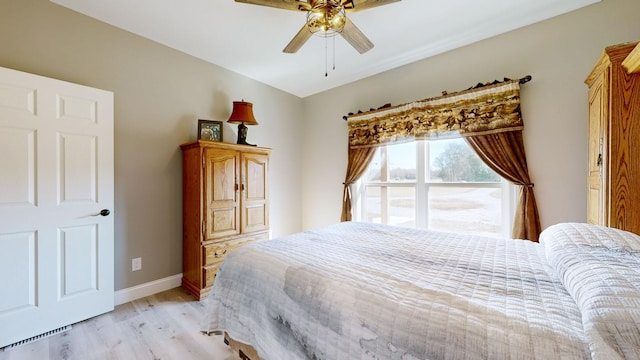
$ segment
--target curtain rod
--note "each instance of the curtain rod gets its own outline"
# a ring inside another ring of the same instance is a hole
[[[520,84],[524,84],[532,80],[532,76],[530,75],[526,75],[526,76],[520,79],[519,82]]]
[[[483,83],[479,83],[467,89],[468,90],[479,88],[490,85],[494,85],[503,82],[511,81],[511,79],[505,77],[503,81],[496,80],[492,82],[484,84]],[[532,80],[532,75],[527,75],[519,79],[519,84],[524,84]],[[383,109],[391,107],[391,103],[387,103],[382,106],[375,109],[373,108],[369,109],[369,112]],[[348,117],[354,115],[364,113],[364,112],[360,110],[356,113],[350,113],[347,115],[343,116],[343,120],[347,121]],[[442,91],[442,96],[448,95],[447,91]]]

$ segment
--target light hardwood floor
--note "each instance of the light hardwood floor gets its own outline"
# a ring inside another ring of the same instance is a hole
[[[222,336],[207,336],[200,332],[200,321],[204,313],[206,300],[199,302],[180,288],[176,288],[117,306],[114,311],[73,325],[71,330],[5,351],[0,350],[0,360],[99,360],[110,359],[143,360],[147,359],[178,360],[202,359],[221,360],[234,360],[238,359],[224,344]]]

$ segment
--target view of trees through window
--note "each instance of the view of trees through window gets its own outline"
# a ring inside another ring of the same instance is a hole
[[[485,165],[482,161],[470,148],[466,143],[459,141],[448,142],[445,147],[444,151],[438,154],[432,167],[437,174],[434,178],[440,178],[444,182],[457,182],[461,181],[472,182],[500,182],[501,179],[495,172]]]
[[[374,222],[444,231],[451,231],[492,236],[506,236],[511,216],[504,217],[510,198],[509,186],[495,172],[485,165],[462,138],[451,139],[430,141],[417,141],[380,147],[366,173],[358,185],[356,217],[364,221]]]

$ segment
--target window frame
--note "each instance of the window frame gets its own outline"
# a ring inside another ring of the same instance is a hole
[[[386,154],[388,146],[394,146],[390,144],[379,147],[376,151],[381,151],[381,174],[383,178],[379,181],[366,181],[366,173],[355,183],[351,185],[354,221],[365,221],[367,214],[366,201],[367,187],[374,187],[380,188],[381,202],[388,204],[386,194],[389,188],[410,187],[415,189],[415,222],[416,228],[428,229],[429,216],[428,211],[429,200],[428,196],[430,187],[459,188],[502,188],[501,207],[502,238],[511,238],[516,206],[517,187],[503,178],[498,182],[441,182],[427,181],[427,171],[429,167],[429,153],[428,140],[416,140],[416,178],[414,182],[399,182],[389,181],[384,179],[387,175],[389,162]],[[388,217],[387,206],[382,206],[381,213],[382,222],[386,224]]]

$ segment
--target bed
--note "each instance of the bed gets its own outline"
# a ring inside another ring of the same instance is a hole
[[[619,230],[589,224],[563,223],[549,227],[541,234],[540,243],[518,240],[489,238],[355,222],[345,222],[324,228],[248,245],[227,256],[219,271],[207,304],[202,329],[205,333],[224,332],[233,343],[249,348],[255,360],[332,359],[608,359],[640,359],[640,236]]]

